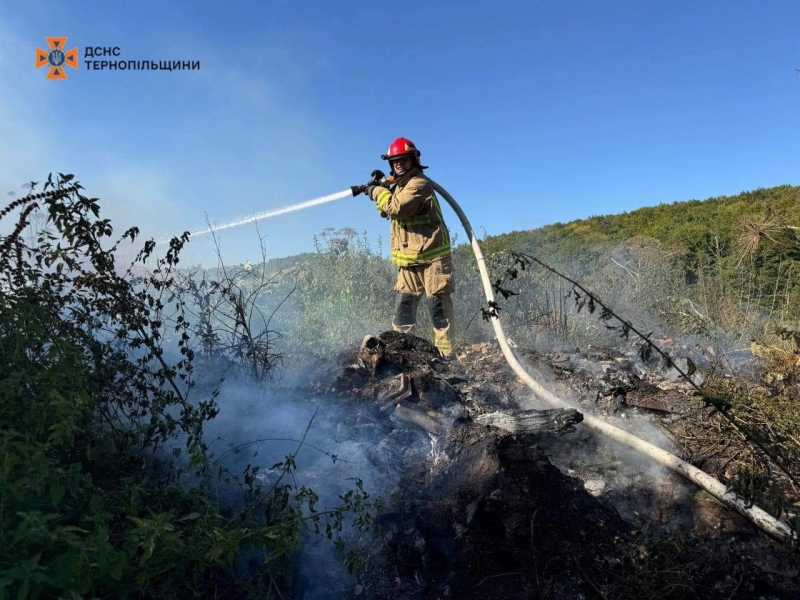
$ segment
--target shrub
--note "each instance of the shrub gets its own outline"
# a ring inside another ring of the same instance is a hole
[[[128,269],[121,269],[114,256],[121,240],[135,241],[139,231],[132,227],[107,249],[113,231],[109,220],[99,218],[99,200],[86,197],[71,175],[59,175],[55,183],[49,177],[44,192],[16,200],[0,213],[2,219],[18,208],[21,214],[11,235],[0,238],[0,429],[0,597],[80,597],[185,598],[210,595],[257,596],[278,584],[286,572],[283,561],[297,548],[303,528],[322,531],[341,545],[342,522],[353,513],[361,526],[369,526],[368,497],[356,479],[356,488],[324,515],[316,509],[317,494],[285,477],[295,469],[292,454],[273,467],[281,476],[264,490],[250,471],[243,474],[244,505],[232,514],[224,514],[208,491],[219,472],[211,473],[202,426],[218,414],[217,389],[200,390],[194,386],[191,324],[173,285],[180,252],[189,234],[171,240],[165,254],[150,272],[143,268],[156,246],[149,240]],[[41,206],[56,234],[43,228],[35,243],[27,244],[21,236],[33,212]],[[167,361],[166,332],[177,336],[175,365]],[[238,569],[237,557],[253,556],[254,568]],[[187,459],[178,463],[182,448]]]

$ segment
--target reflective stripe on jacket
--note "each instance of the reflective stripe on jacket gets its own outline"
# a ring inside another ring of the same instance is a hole
[[[380,187],[373,188],[373,196],[378,210],[382,215],[391,218],[390,245],[393,262],[401,266],[425,264],[451,253],[449,234],[443,220],[440,206],[431,183],[418,168],[413,168],[406,174],[398,178],[392,190]]]

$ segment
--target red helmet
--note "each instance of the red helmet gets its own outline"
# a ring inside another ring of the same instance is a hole
[[[403,137],[399,137],[391,143],[387,153],[380,157],[384,160],[388,160],[391,166],[392,161],[401,158],[410,157],[415,165],[420,168],[425,168],[420,163],[421,152],[416,147],[413,142],[408,139]]]

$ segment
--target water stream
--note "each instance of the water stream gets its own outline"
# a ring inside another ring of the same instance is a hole
[[[261,220],[286,214],[302,210],[348,197],[352,197],[352,191],[350,189],[314,199],[297,203],[280,208],[264,211],[251,216],[242,218],[200,230],[191,233],[192,238],[214,232],[215,233],[223,230],[241,226]],[[169,240],[164,240],[158,244],[166,243]]]

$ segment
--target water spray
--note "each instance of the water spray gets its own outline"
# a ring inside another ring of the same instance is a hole
[[[351,186],[350,189],[314,199],[297,203],[280,208],[264,211],[248,217],[241,218],[219,225],[209,227],[190,233],[192,237],[214,233],[227,229],[238,227],[266,219],[311,208],[365,192],[370,185],[382,185],[387,187],[395,182],[393,177],[386,177],[382,171],[376,169],[372,174],[372,179],[366,184],[358,186]],[[165,244],[170,240],[161,240],[157,245]]]
[[[219,225],[189,233],[192,237],[213,233],[223,230],[237,227],[252,223],[265,219],[303,210],[345,198],[354,195],[351,187],[351,189],[310,200],[301,202],[280,208],[261,212],[251,216],[238,219]],[[159,245],[167,243],[170,240],[163,240],[157,243]]]

